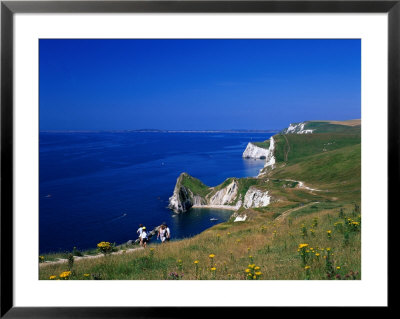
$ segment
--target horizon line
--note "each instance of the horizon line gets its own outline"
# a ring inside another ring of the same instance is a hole
[[[169,133],[178,132],[233,132],[231,133],[238,132],[264,132],[262,133],[282,131],[280,129],[197,129],[199,130],[191,129],[63,129],[59,130],[49,129],[43,129],[38,132],[171,132]]]

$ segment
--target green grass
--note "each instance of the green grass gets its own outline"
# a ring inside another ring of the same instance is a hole
[[[278,163],[282,162],[295,163],[305,160],[305,158],[313,155],[327,152],[349,146],[356,145],[361,143],[361,137],[360,133],[355,134],[333,133],[323,133],[319,134],[295,134],[277,135],[273,137],[276,143],[275,152],[275,156]]]
[[[181,180],[181,184],[192,191],[194,195],[198,195],[204,197],[210,192],[210,188],[206,185],[202,183],[199,179],[193,177],[187,174],[181,175],[182,179]]]
[[[314,185],[328,185],[334,189],[339,188],[346,190],[352,187],[360,188],[361,172],[361,144],[350,146],[328,152],[307,157],[307,159],[303,161],[277,169],[271,172],[271,177],[283,179],[288,178],[295,180],[305,181]]]
[[[360,132],[361,126],[353,126],[334,124],[327,122],[310,121],[306,123],[304,129],[311,129],[316,130],[312,133],[337,133],[335,132],[345,133],[356,134]]]
[[[346,221],[338,215],[340,205],[336,208],[328,208],[304,215],[292,216],[279,222],[256,213],[253,219],[242,223],[227,223],[229,228],[221,228],[224,224],[213,227],[195,237],[162,245],[150,245],[146,248],[135,252],[89,260],[82,260],[75,262],[70,279],[139,280],[173,280],[171,273],[176,272],[180,279],[193,280],[197,279],[202,280],[243,280],[247,278],[246,270],[250,264],[260,267],[261,274],[257,279],[274,280],[297,280],[306,279],[306,274],[298,248],[299,244],[307,243],[313,252],[306,263],[311,267],[310,280],[340,279],[335,277],[339,274],[341,279],[353,279],[345,275],[357,272],[356,279],[361,279],[361,260],[360,231],[350,232],[346,244],[344,233],[335,228],[336,223]],[[46,280],[53,275],[57,276],[68,268],[66,264],[40,266],[39,278]],[[326,262],[323,256],[327,254],[327,247],[334,254],[331,258],[333,269],[329,276],[326,267]],[[344,211],[347,216],[357,220],[352,214],[352,205],[343,204]],[[307,230],[307,237],[303,236],[301,230],[304,224]],[[330,240],[326,234],[329,229],[333,233]],[[318,226],[312,226],[316,218],[318,222]],[[315,236],[310,235],[313,227]],[[198,260],[197,271],[194,261]],[[214,254],[215,258],[210,258],[209,254]],[[215,271],[211,271],[211,266],[215,267]],[[321,256],[314,256],[317,251]],[[89,278],[83,275],[89,273]]]
[[[334,202],[319,202],[321,203],[316,203],[312,205],[302,208],[293,212],[291,215],[292,218],[313,214],[319,212],[317,211],[325,210],[329,210],[340,209],[340,207],[342,207],[344,203],[342,202],[338,203]]]
[[[251,143],[261,148],[269,149],[270,145],[270,141],[268,140],[261,142],[253,142]]]

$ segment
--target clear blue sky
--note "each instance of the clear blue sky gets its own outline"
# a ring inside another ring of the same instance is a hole
[[[310,120],[341,120],[361,118],[361,40],[105,40],[40,40],[40,130],[109,130],[154,128],[165,129],[277,129],[287,127],[289,123]]]

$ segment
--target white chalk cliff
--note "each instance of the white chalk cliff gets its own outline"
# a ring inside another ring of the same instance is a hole
[[[169,199],[169,203],[168,208],[172,210],[177,213],[187,212],[193,205],[201,205],[206,203],[205,199],[198,195],[194,195],[192,191],[188,188],[183,185],[183,179],[191,177],[186,173],[182,173],[178,178],[174,190],[173,195]]]
[[[249,142],[244,152],[243,153],[242,157],[247,158],[255,158],[257,159],[262,158],[266,158],[268,155],[268,149],[262,148],[257,146],[250,142]]]
[[[301,123],[295,123],[293,124],[291,123],[288,128],[282,131],[283,134],[308,134],[313,133],[314,130],[310,129],[304,129],[306,123],[304,122]]]
[[[246,208],[251,208],[264,207],[269,205],[270,204],[271,196],[268,195],[268,191],[262,191],[253,187],[250,187],[246,193],[244,200],[243,205]]]
[[[268,153],[265,159],[265,161],[266,161],[264,166],[260,171],[258,175],[259,176],[260,176],[266,173],[268,169],[273,169],[276,162],[276,159],[274,154],[275,150],[275,141],[273,137],[271,137],[270,140],[270,145],[267,151],[268,151]]]
[[[273,137],[271,137],[270,140],[270,145],[268,151],[268,153],[266,157],[266,162],[264,166],[265,167],[271,166],[275,164],[276,160],[274,155],[275,147],[275,142]]]
[[[238,187],[238,182],[234,179],[229,185],[216,192],[210,199],[209,201],[208,201],[210,205],[227,205],[232,204],[232,202],[236,199],[237,195]]]
[[[239,209],[241,207],[242,203],[238,193],[238,183],[237,179],[234,179],[226,186],[213,193],[213,187],[208,188],[208,194],[204,196],[199,196],[198,194],[194,194],[192,190],[185,186],[184,179],[195,179],[186,173],[182,173],[177,180],[177,182],[173,194],[169,199],[169,203],[168,208],[172,210],[176,213],[183,213],[189,211],[191,207],[198,208],[215,208],[235,210]]]

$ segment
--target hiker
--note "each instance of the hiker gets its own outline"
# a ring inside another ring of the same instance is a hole
[[[160,227],[157,236],[157,240],[159,237],[162,243],[163,243],[170,240],[170,231],[166,223],[163,223]]]
[[[160,239],[162,243],[164,243],[166,239],[166,228],[164,224],[162,224],[159,228],[159,230],[157,234],[157,239]]]
[[[168,226],[168,225],[165,224],[166,236],[166,240],[169,241],[170,239],[170,230]]]
[[[139,239],[142,232],[143,225],[141,224],[140,223],[138,230],[137,231],[138,237]]]
[[[146,228],[144,225],[142,228],[142,231],[140,235],[140,245],[144,247],[145,248],[148,241],[148,235],[146,229]]]

